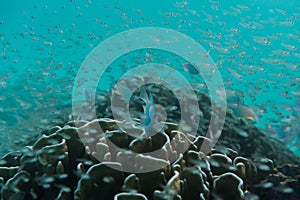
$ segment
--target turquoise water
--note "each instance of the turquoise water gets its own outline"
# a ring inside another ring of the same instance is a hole
[[[74,80],[82,62],[93,48],[106,39],[120,32],[136,28],[149,27],[159,27],[173,29],[185,34],[199,42],[207,51],[216,64],[224,82],[227,93],[228,104],[239,104],[246,105],[242,110],[240,118],[249,118],[258,127],[271,137],[275,137],[285,142],[287,146],[300,156],[299,121],[300,93],[299,89],[300,37],[300,2],[296,0],[283,3],[269,0],[245,2],[235,1],[165,1],[139,1],[135,0],[127,1],[56,1],[22,1],[18,0],[6,1],[1,0],[0,5],[0,39],[1,43],[0,72],[0,131],[1,149],[3,153],[16,148],[14,141],[26,141],[57,120],[57,116],[72,112],[70,107]],[[168,64],[183,74],[195,89],[200,90],[199,86],[203,81],[200,77],[192,73],[191,69],[184,66],[185,61],[166,52],[151,50],[144,50],[123,55],[110,66],[98,85],[100,90],[108,91],[125,71],[122,66],[126,64],[128,68],[135,66],[142,62],[156,62]],[[258,117],[249,117],[249,110]]]

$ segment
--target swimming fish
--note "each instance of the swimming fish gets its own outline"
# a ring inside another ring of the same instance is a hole
[[[141,88],[140,97],[140,99],[144,101],[145,102],[145,106],[143,106],[144,112],[144,120],[143,127],[147,136],[152,136],[153,134],[152,132],[155,113],[155,106],[152,94],[150,93],[148,94],[146,90],[143,88]]]
[[[270,135],[270,134],[272,135],[279,136],[281,139],[286,137],[287,136],[287,132],[290,131],[290,126],[289,128],[285,127],[281,126],[283,125],[278,124],[270,125],[272,124],[267,124],[267,129],[262,131],[264,132]]]
[[[244,118],[246,119],[253,120],[253,121],[258,119],[258,117],[255,113],[252,108],[248,106],[241,103],[236,103],[238,104],[232,104],[231,109],[234,115],[240,118]]]
[[[226,100],[228,104],[234,104],[241,103],[242,101],[238,94],[235,91],[227,89],[223,91],[223,90],[216,89],[215,92],[216,95],[222,100]]]
[[[182,64],[184,68],[184,70],[192,74],[199,74],[199,72],[195,66],[190,63],[185,63],[183,64]]]
[[[87,102],[91,100],[92,97],[89,90],[88,89],[84,87],[83,90],[84,95],[85,97],[85,101],[87,101]]]

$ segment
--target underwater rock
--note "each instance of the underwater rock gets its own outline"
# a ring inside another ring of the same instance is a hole
[[[145,173],[138,173],[137,175],[138,179],[139,177],[140,183],[141,192],[147,196],[148,198],[153,196],[154,191],[162,188],[161,187],[161,186],[166,184],[167,180],[166,179],[166,175],[167,177],[169,172],[166,169],[162,168],[162,169]]]
[[[206,199],[208,199],[209,195],[209,192],[208,185],[206,185],[206,181],[204,177],[203,179],[203,174],[201,170],[201,168],[193,167],[187,167],[183,169],[182,174],[184,189],[182,190],[184,190],[182,195],[183,199],[199,199],[201,193],[205,198]]]
[[[131,192],[140,192],[141,190],[140,185],[140,181],[138,177],[134,174],[130,174],[132,175],[127,176],[125,180],[124,181],[122,188],[122,191]]]
[[[234,169],[229,169],[232,168],[232,160],[226,155],[225,154],[213,153],[210,157],[211,169],[213,174],[216,175],[220,175]]]
[[[181,185],[180,174],[178,171],[174,171],[174,175],[171,178],[167,183],[162,192],[158,190],[155,190],[154,192],[154,196],[153,196],[155,200],[172,199],[181,199],[181,197],[179,195],[181,191]]]
[[[272,160],[265,158],[254,159],[253,161],[255,165],[257,170],[257,174],[254,176],[253,181],[255,183],[257,183],[265,179],[268,175],[273,173],[274,171],[274,164]]]
[[[137,193],[120,193],[116,195],[115,194],[114,200],[147,200],[147,197],[145,195]]]
[[[17,166],[13,167],[0,167],[0,177],[4,180],[2,181],[7,181],[10,177],[14,176],[18,171],[19,167]]]
[[[70,188],[64,187],[66,188],[62,188],[59,193],[56,199],[57,200],[72,200],[73,198],[72,192]]]
[[[222,133],[215,147],[224,151],[227,147],[233,151],[238,152],[239,156],[241,156],[252,159],[259,157],[271,159],[275,165],[282,165],[287,163],[300,164],[299,158],[296,157],[292,151],[288,149],[284,143],[276,139],[267,136],[255,126],[244,119],[237,118],[229,112],[227,112]],[[199,122],[199,129],[196,136],[201,136],[198,141],[193,142],[196,146],[200,147],[203,142],[209,147],[211,143],[211,139],[205,137],[211,118],[211,100],[209,96],[201,92],[196,92],[198,99],[199,108],[201,112],[201,119]],[[179,109],[172,111],[172,117],[166,122],[164,132],[172,139],[173,137],[171,131],[179,131],[178,123],[180,122],[181,117]],[[159,94],[162,98],[160,103],[168,105],[173,105],[179,108],[180,106],[175,96],[167,90],[154,85],[150,85],[153,90],[158,90]],[[103,112],[104,108],[109,108],[111,104],[110,99],[110,94],[103,93],[103,97],[107,100],[100,103],[102,105],[97,107],[97,116],[100,117],[113,118],[112,112]],[[234,161],[234,153],[233,152],[228,156]],[[115,124],[114,124],[110,130],[116,130],[118,129]],[[191,110],[189,114],[192,116],[194,110]],[[130,81],[125,83],[130,87]],[[132,109],[137,112],[139,109]],[[139,103],[135,102],[134,106]],[[169,97],[166,99],[163,97]],[[141,109],[140,112],[144,112]]]
[[[108,157],[108,154],[110,154],[109,150],[109,146],[108,145],[104,143],[98,142],[96,145],[96,152],[94,152],[93,151],[92,156],[98,159],[99,160],[106,160],[104,159]],[[111,160],[107,160],[105,161],[109,161]]]
[[[256,167],[253,162],[249,159],[240,156],[236,157],[233,161],[233,164],[236,166],[238,166],[240,162],[241,163],[245,166],[242,168],[244,168],[246,180],[245,183],[247,185],[253,183],[253,179],[256,175],[257,171]]]
[[[35,198],[39,192],[39,189],[34,181],[32,177],[28,172],[24,171],[20,171],[14,176],[6,182],[6,183],[1,190],[1,199],[27,199],[25,198],[35,199],[37,198]]]
[[[236,175],[232,173],[228,172],[221,175],[214,180],[212,192],[213,193],[213,197],[218,199],[219,198],[223,199],[240,200],[244,198],[244,194],[242,189],[243,187],[243,181]]]
[[[271,159],[275,165],[282,165],[286,163],[292,163],[299,164],[299,160],[295,154],[285,146],[283,142],[267,136],[256,127],[248,124],[244,121],[235,119],[230,114],[226,116],[224,127],[221,136],[216,144],[216,148],[220,148],[222,149],[229,148],[239,153],[239,155],[245,157],[249,158],[254,159],[258,157]],[[237,127],[248,134],[248,137],[243,137],[238,134],[236,128],[231,127]]]
[[[300,175],[300,169],[299,165],[285,164],[287,165],[284,165],[277,167],[277,170],[282,173],[286,175],[291,177],[295,177]]]
[[[0,159],[0,175],[1,199],[100,199],[147,199],[151,200],[170,199],[175,200],[188,199],[213,199],[219,197],[226,199],[258,198],[265,199],[299,199],[299,161],[282,143],[267,137],[256,128],[242,120],[236,119],[230,114],[226,117],[223,134],[214,148],[206,156],[202,151],[203,146],[212,147],[212,140],[205,137],[210,117],[209,99],[206,95],[199,93],[199,103],[203,117],[199,125],[199,129],[196,135],[180,130],[177,119],[180,119],[180,114],[176,110],[172,111],[172,120],[166,123],[162,130],[151,137],[143,137],[140,129],[116,120],[110,119],[109,99],[100,106],[105,109],[106,114],[98,110],[98,115],[104,117],[88,121],[82,120],[70,121],[45,131],[33,145],[24,147],[21,151],[11,152]],[[117,124],[126,126],[126,131],[119,128]],[[166,105],[174,99],[164,99]],[[160,149],[159,153],[153,154],[149,153]],[[192,116],[193,109],[188,113]],[[289,165],[284,163],[290,163],[295,165]]]
[[[100,163],[92,166],[83,177],[79,180],[77,188],[74,193],[74,199],[96,199],[100,197],[104,199],[111,199],[121,188],[123,182],[123,178],[122,167],[119,163],[110,162],[106,163]]]
[[[143,153],[150,152],[152,148],[152,139],[150,138],[138,138],[140,139],[136,139],[132,141],[129,145],[129,147],[133,152],[138,153]]]
[[[10,152],[5,155],[1,158],[0,166],[3,167],[14,167],[19,165],[20,159],[23,154],[21,151],[13,151],[15,152]]]
[[[298,165],[291,165],[287,164],[276,168],[274,169],[273,173],[271,173],[263,180],[259,183],[251,186],[249,187],[249,191],[258,196],[262,199],[290,199],[294,200],[299,199],[300,195],[300,178],[299,174],[300,166]]]

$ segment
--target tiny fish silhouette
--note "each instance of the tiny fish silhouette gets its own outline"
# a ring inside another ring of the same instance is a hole
[[[258,119],[258,117],[254,112],[252,108],[243,104],[237,103],[239,104],[233,104],[232,109],[233,112],[235,116],[242,118],[247,118],[245,119],[253,120],[253,121]]]
[[[186,71],[192,74],[199,74],[199,72],[195,66],[190,63],[184,63],[183,66],[185,70]]]
[[[90,93],[89,90],[84,87],[83,90],[84,95],[85,97],[85,101],[87,101],[87,102],[91,100],[91,98],[92,98]]]

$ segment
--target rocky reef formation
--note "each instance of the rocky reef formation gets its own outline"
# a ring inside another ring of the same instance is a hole
[[[218,141],[217,146],[223,148],[230,148],[238,152],[242,156],[253,159],[265,157],[272,159],[276,165],[280,165],[288,163],[298,163],[299,159],[288,149],[284,143],[265,134],[255,126],[253,121],[238,117],[231,113],[230,102],[228,104],[224,126],[222,130],[222,133]],[[154,85],[148,85],[151,89],[151,93],[153,94],[154,102],[161,104],[165,108],[167,109],[168,115],[167,121],[179,124],[181,115],[180,105],[174,94],[166,88]],[[199,112],[200,118],[197,135],[205,136],[207,132],[211,118],[211,98],[202,92],[195,92],[197,96],[200,113]],[[114,117],[111,110],[111,94],[102,94],[98,97],[97,102],[102,102],[96,104],[97,118],[112,118]],[[143,112],[141,103],[137,101],[130,102],[130,106],[132,113],[139,113]],[[195,108],[191,105],[188,111],[190,116],[194,116]],[[177,108],[178,109],[168,109],[169,106]],[[125,110],[121,106],[118,110]],[[189,102],[188,98],[183,100]],[[137,91],[134,95],[138,95]],[[126,83],[129,85],[132,83]],[[184,91],[180,92],[184,94]],[[123,105],[125,104],[119,103]]]
[[[206,155],[200,150],[203,145],[212,145],[212,141],[205,136],[211,115],[210,100],[204,93],[198,93],[201,120],[197,134],[192,134],[187,130],[181,130],[178,125],[180,117],[179,107],[179,103],[170,91],[152,86],[154,101],[165,107],[172,106],[168,111],[168,118],[162,130],[151,137],[145,137],[141,129],[132,125],[124,131],[119,125],[129,126],[126,122],[113,120],[110,105],[110,98],[109,94],[100,95],[103,101],[97,100],[97,119],[85,120],[69,120],[63,119],[58,125],[44,131],[37,141],[19,151],[12,151],[0,159],[0,177],[1,199],[83,199],[148,200],[215,199],[299,199],[300,194],[299,165],[299,159],[281,142],[266,136],[252,124],[227,112],[222,134],[216,146]],[[141,104],[133,101],[130,106],[133,113],[143,113]],[[194,110],[192,106],[189,111],[192,117]],[[157,99],[160,95],[168,98]],[[148,152],[158,152],[153,154]]]
[[[252,159],[240,155],[235,150],[219,146],[211,151],[208,155],[203,156],[200,149],[203,142],[210,142],[208,138],[201,136],[192,136],[187,133],[179,132],[176,124],[169,123],[165,129],[151,138],[136,138],[128,135],[117,128],[116,121],[109,119],[98,119],[91,121],[80,121],[79,126],[75,127],[75,123],[71,121],[65,127],[53,127],[32,146],[28,146],[21,151],[12,152],[4,156],[0,161],[1,193],[2,199],[112,199],[120,200],[125,199],[153,199],[157,200],[170,199],[259,199],[299,199],[299,175],[300,169],[299,165],[292,165],[276,166],[272,160],[264,157]],[[135,173],[125,172],[129,167],[149,168],[149,172],[141,173]],[[172,145],[176,144],[183,147],[190,142],[188,150],[181,154],[177,154]],[[165,149],[158,157],[145,156],[141,153],[160,149]],[[123,160],[133,155],[131,166],[122,166]],[[95,134],[95,128],[99,124],[103,130],[102,134]],[[93,139],[83,142],[80,133]],[[115,145],[126,150],[125,154],[119,150],[113,146]],[[157,170],[151,171],[152,166],[157,166]],[[176,143],[171,143],[170,140],[176,140]],[[169,161],[176,157],[174,162]],[[108,141],[115,144],[111,146]]]

